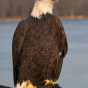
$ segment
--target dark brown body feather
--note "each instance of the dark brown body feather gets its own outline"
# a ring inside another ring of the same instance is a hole
[[[31,17],[31,16],[25,20],[20,22],[17,27],[13,37],[12,46],[13,61],[14,79],[15,85],[18,82],[22,82],[24,80],[31,80],[32,82],[37,84],[43,82],[43,80],[47,79],[51,79],[55,81],[58,79],[60,74],[63,61],[63,59],[65,56],[67,52],[67,42],[66,37],[63,26],[62,25],[61,20],[56,17],[48,14],[44,16],[43,15],[41,19],[36,19]],[[61,52],[61,56],[60,54]]]

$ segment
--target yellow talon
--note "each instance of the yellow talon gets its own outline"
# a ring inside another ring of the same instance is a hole
[[[26,88],[37,88],[37,86],[35,86],[30,82],[27,86]]]
[[[57,83],[52,80],[44,80],[46,86],[47,85],[55,85],[53,84]]]
[[[33,83],[29,80],[25,81],[24,80],[21,84],[19,83],[18,82],[16,88],[37,88],[37,86],[33,85]],[[54,85],[56,82],[52,80],[44,80],[45,86],[50,85]]]
[[[37,88],[37,86],[33,85],[31,81],[29,79],[28,81],[24,81],[20,84],[19,82],[16,87],[17,88]]]

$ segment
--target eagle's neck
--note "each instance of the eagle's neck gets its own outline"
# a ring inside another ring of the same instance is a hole
[[[53,14],[53,8],[54,6],[52,1],[50,0],[39,0],[41,1],[36,1],[36,3],[34,5],[32,12],[31,11],[31,16],[35,18],[41,18],[41,16],[47,14],[48,13],[49,14]]]

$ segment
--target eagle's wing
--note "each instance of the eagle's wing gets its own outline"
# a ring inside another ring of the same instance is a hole
[[[19,23],[14,33],[12,43],[12,51],[13,63],[13,67],[14,81],[15,86],[17,82],[17,78],[19,77],[17,77],[19,72],[17,71],[19,71],[20,59],[21,50],[24,39],[24,34],[25,36],[26,28],[24,31],[24,22],[23,21]]]
[[[57,64],[56,69],[57,67],[57,72],[56,73],[58,74],[56,74],[58,78],[60,75],[61,71],[64,57],[66,56],[68,49],[68,47],[66,35],[64,29],[64,28],[60,19],[56,17],[56,24],[55,22],[56,29],[56,33],[58,46],[59,53],[58,54],[58,58],[57,62],[58,60]]]
[[[59,45],[59,52],[60,50],[59,54],[62,60],[64,58],[67,53],[68,49],[68,47],[67,38],[65,33],[64,28],[60,19],[58,19],[56,20],[57,30],[57,40],[59,36],[58,47]]]

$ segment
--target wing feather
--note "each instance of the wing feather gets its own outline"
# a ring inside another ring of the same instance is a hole
[[[24,39],[24,35],[26,30],[24,30],[24,22],[23,21],[19,23],[14,33],[12,43],[12,50],[13,64],[13,70],[14,74],[13,72],[14,76],[14,84],[16,85],[18,77],[19,72],[20,58],[20,57],[22,46]]]

